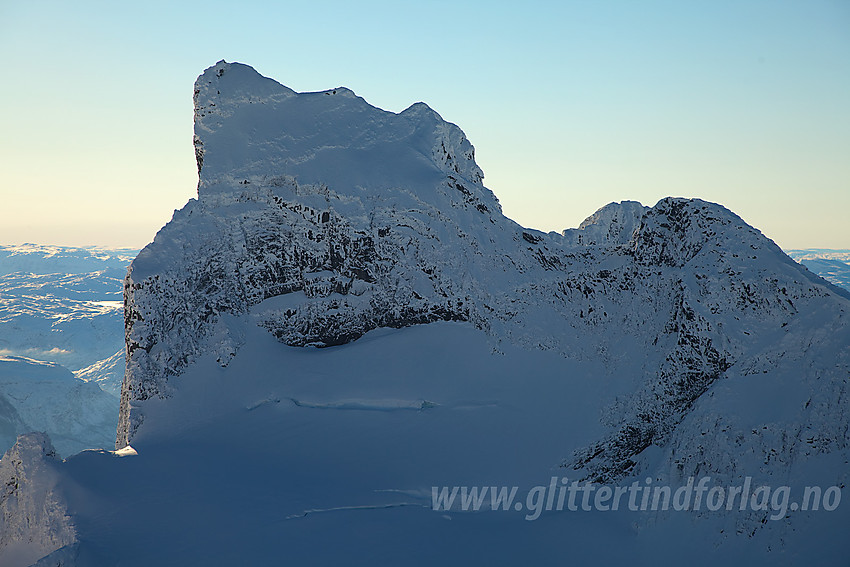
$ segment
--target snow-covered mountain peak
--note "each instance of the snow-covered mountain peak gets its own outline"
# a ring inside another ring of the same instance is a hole
[[[58,456],[49,438],[45,433],[39,432],[34,432],[19,436],[15,445],[6,452],[16,460],[23,463],[35,463],[40,461],[45,458],[57,460]]]
[[[729,262],[743,264],[748,269],[761,269],[769,271],[775,269],[774,263],[790,265],[806,279],[810,279],[810,275],[798,265],[790,260],[775,243],[724,206],[703,200],[667,197],[661,200],[643,216],[640,227],[629,244],[638,263],[682,267],[698,256],[705,262],[726,266]],[[819,286],[827,283],[816,278]]]
[[[318,91],[318,94],[324,94],[328,96],[333,96],[345,98],[361,98],[349,88],[342,86],[333,88],[322,91]]]
[[[574,245],[589,246],[612,246],[625,245],[640,227],[644,214],[650,209],[635,201],[623,201],[619,203],[610,203],[604,206],[583,221],[577,229],[565,229],[562,234],[565,238]]]
[[[621,222],[625,219],[635,218],[640,220],[649,208],[636,201],[627,201],[616,203],[610,203],[602,207],[584,220],[578,227],[579,230],[584,230],[593,225],[607,225],[616,222]]]
[[[431,513],[426,498],[435,485],[530,486],[554,476],[614,486],[665,480],[673,488],[704,474],[718,487],[783,483],[845,486],[848,476],[847,378],[850,372],[850,300],[785,256],[769,239],[722,206],[695,199],[664,198],[651,209],[635,202],[611,203],[563,235],[525,229],[502,215],[495,197],[485,187],[470,144],[461,130],[421,103],[397,114],[377,109],[347,90],[295,93],[243,65],[221,62],[201,75],[196,94],[196,141],[200,170],[199,196],[180,210],[133,262],[124,283],[126,365],[116,443],[124,452],[86,452],[64,461],[66,480],[57,490],[73,498],[68,508],[80,528],[79,557],[96,552],[142,564],[222,562],[267,563],[284,548],[302,563],[335,563],[374,543],[360,534],[389,534],[387,548],[403,552],[370,563],[445,563],[445,554],[409,556],[425,535],[474,556],[452,556],[457,564],[481,563],[481,548],[496,554],[489,563],[533,551],[543,558],[563,552],[563,533],[579,563],[659,564],[656,553],[723,548],[733,558],[742,539],[783,553],[786,542],[816,550],[810,536],[849,515],[822,516],[816,524],[794,513],[771,524],[768,509],[703,517],[702,512],[608,517],[553,513],[530,530],[510,524],[510,515]],[[152,524],[164,535],[162,547],[139,537]],[[38,527],[50,522],[36,511],[15,511]],[[508,545],[507,554],[480,539],[495,534]],[[18,490],[19,501],[41,493],[40,483]],[[609,562],[600,555],[621,543],[623,556]],[[522,549],[513,547],[523,533],[538,538]],[[210,534],[223,534],[221,550],[208,547]],[[332,546],[336,561],[311,560]],[[609,530],[584,542],[582,529]],[[134,513],[110,516],[115,501]],[[363,522],[364,529],[351,537],[350,522]],[[704,564],[723,562],[706,554]]]
[[[364,199],[378,198],[386,191],[415,191],[416,198],[444,206],[434,199],[441,186],[451,182],[451,200],[472,202],[485,210],[499,210],[494,196],[480,184],[484,174],[474,161],[474,148],[457,126],[446,122],[425,104],[416,104],[399,114],[377,109],[345,87],[310,93],[297,93],[241,64],[220,62],[199,76],[195,88],[195,147],[200,174],[199,199],[219,203],[222,195],[251,195],[266,191],[284,198],[289,198],[290,181],[295,181],[302,189],[310,187],[330,188],[337,194]]]
[[[681,324],[702,301],[709,319],[729,310],[761,302],[765,310],[760,316],[788,322],[793,309],[775,296],[785,294],[795,301],[830,293],[786,258],[772,242],[724,207],[696,199],[663,198],[652,210],[634,201],[609,204],[562,236],[524,229],[503,216],[496,197],[483,184],[472,146],[462,131],[421,102],[398,114],[378,109],[345,90],[297,93],[243,65],[220,62],[200,76],[196,89],[196,145],[201,166],[198,201],[190,201],[134,260],[125,285],[128,368],[123,392],[118,445],[128,442],[141,421],[143,400],[172,395],[172,380],[205,353],[214,352],[217,362],[226,366],[241,347],[244,333],[227,316],[248,317],[286,344],[328,346],[349,342],[378,327],[401,327],[440,320],[471,321],[497,341],[554,350],[568,357],[586,358],[588,348],[604,352],[620,338],[648,345],[676,368],[661,370],[650,382],[682,372],[702,375],[709,384],[746,348],[727,337],[704,335],[718,327],[706,321]],[[683,352],[695,338],[671,340],[674,333],[703,334],[704,347],[694,354],[654,348],[660,342]],[[587,336],[596,336],[601,343],[579,348]],[[665,410],[659,420],[678,419],[678,413]],[[671,425],[658,422],[647,427],[658,429]],[[680,272],[686,265],[693,276]]]
[[[226,112],[239,105],[246,104],[267,102],[293,96],[295,92],[273,80],[262,76],[251,67],[237,63],[229,63],[223,60],[207,69],[195,81],[195,99],[196,119],[214,115],[227,116]],[[207,127],[214,126],[214,120],[200,120]]]
[[[19,436],[14,446],[7,450],[0,463],[0,544],[0,555],[6,564],[28,565],[48,553],[72,542],[75,536],[75,531],[68,515],[64,500],[56,492],[58,456],[47,434],[34,432]]]

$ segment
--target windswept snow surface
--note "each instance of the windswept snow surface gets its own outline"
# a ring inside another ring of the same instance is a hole
[[[842,531],[848,524],[847,507],[802,518],[802,527],[772,521],[752,538],[728,533],[730,517],[719,512],[696,519],[686,512],[644,515],[632,512],[545,512],[536,521],[525,520],[528,510],[436,511],[431,509],[432,486],[519,486],[518,500],[525,502],[525,491],[571,472],[555,467],[565,447],[586,444],[602,433],[598,409],[628,391],[628,379],[607,376],[599,362],[572,363],[553,353],[512,348],[496,354],[486,336],[467,323],[437,323],[398,330],[374,330],[352,344],[326,349],[284,347],[249,321],[245,321],[246,343],[226,369],[206,356],[181,376],[181,387],[172,398],[151,403],[146,424],[132,443],[139,455],[120,459],[108,452],[84,452],[64,462],[64,486],[80,535],[79,564],[166,565],[209,564],[412,565],[564,565],[657,565],[687,559],[693,565],[796,564],[820,559],[825,564],[839,564],[850,550]],[[761,393],[730,385],[729,395],[758,407]],[[386,399],[434,402],[428,408],[388,407]],[[362,400],[361,408],[340,407],[341,400]],[[312,399],[319,408],[292,403],[292,399]],[[742,466],[755,466],[755,458],[745,456]]]

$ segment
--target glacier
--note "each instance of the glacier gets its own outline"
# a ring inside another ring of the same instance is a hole
[[[56,465],[55,492],[75,536],[43,560],[64,565],[306,562],[312,564],[442,564],[519,563],[658,564],[688,555],[694,564],[842,564],[850,548],[842,535],[850,524],[848,505],[832,511],[795,511],[772,521],[769,509],[739,512],[546,512],[530,523],[520,511],[432,511],[431,488],[439,486],[542,486],[553,476],[615,487],[649,479],[676,487],[702,474],[721,487],[749,480],[766,485],[844,487],[849,473],[847,384],[850,373],[849,294],[791,260],[770,240],[723,206],[695,199],[664,198],[652,208],[630,201],[606,205],[575,229],[546,233],[522,227],[504,216],[464,133],[421,102],[398,114],[375,108],[346,88],[299,94],[245,65],[220,61],[195,81],[195,150],[199,174],[198,197],[187,204],[134,259],[124,281],[125,369],[115,451],[85,451]],[[16,505],[39,487],[22,483],[0,500],[0,509],[24,515]]]

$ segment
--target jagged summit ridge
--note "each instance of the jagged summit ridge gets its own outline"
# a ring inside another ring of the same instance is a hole
[[[255,184],[274,183],[275,179],[294,177],[302,184],[323,184],[334,187],[337,192],[358,196],[365,190],[382,190],[409,185],[411,179],[434,180],[450,175],[470,186],[468,190],[489,207],[498,210],[495,197],[480,184],[484,174],[474,161],[474,149],[458,126],[446,122],[424,103],[417,103],[397,115],[372,106],[349,90],[342,87],[321,92],[299,93],[262,76],[246,65],[221,61],[204,72],[195,83],[195,147],[201,179],[199,194],[201,199],[213,194],[234,189],[232,181],[248,181]]]

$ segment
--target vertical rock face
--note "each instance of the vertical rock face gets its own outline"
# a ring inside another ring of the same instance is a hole
[[[16,444],[0,459],[0,542],[0,556],[10,561],[14,560],[25,566],[50,553],[75,541],[75,530],[66,512],[66,507],[61,497],[55,490],[58,474],[56,468],[59,461],[48,437],[42,433],[32,433],[19,436]]]
[[[220,62],[199,77],[195,87],[195,146],[200,178],[197,200],[191,200],[134,260],[125,283],[126,372],[122,391],[117,446],[127,445],[143,422],[146,399],[170,397],[184,369],[210,353],[224,367],[244,341],[233,318],[257,323],[287,345],[324,347],[350,342],[376,327],[399,327],[441,320],[467,320],[488,334],[496,350],[502,341],[579,360],[598,359],[610,374],[635,382],[634,392],[602,411],[609,434],[563,461],[585,477],[610,482],[640,469],[640,454],[651,445],[689,447],[691,436],[684,424],[698,401],[718,380],[757,373],[764,366],[783,372],[805,365],[804,388],[827,388],[832,394],[804,406],[789,427],[791,452],[805,450],[805,432],[815,428],[830,440],[819,445],[823,451],[848,448],[847,416],[840,401],[846,396],[849,297],[788,259],[775,244],[722,206],[698,200],[666,198],[650,209],[632,201],[607,205],[575,229],[546,234],[523,228],[502,215],[497,199],[483,184],[472,146],[460,130],[420,102],[397,114],[376,109],[344,87],[317,93],[296,93],[243,65]],[[735,448],[716,440],[669,458],[673,472],[708,466],[708,455],[726,455],[726,471],[733,475]],[[761,452],[772,447],[752,440]],[[824,419],[838,425],[819,428]]]

